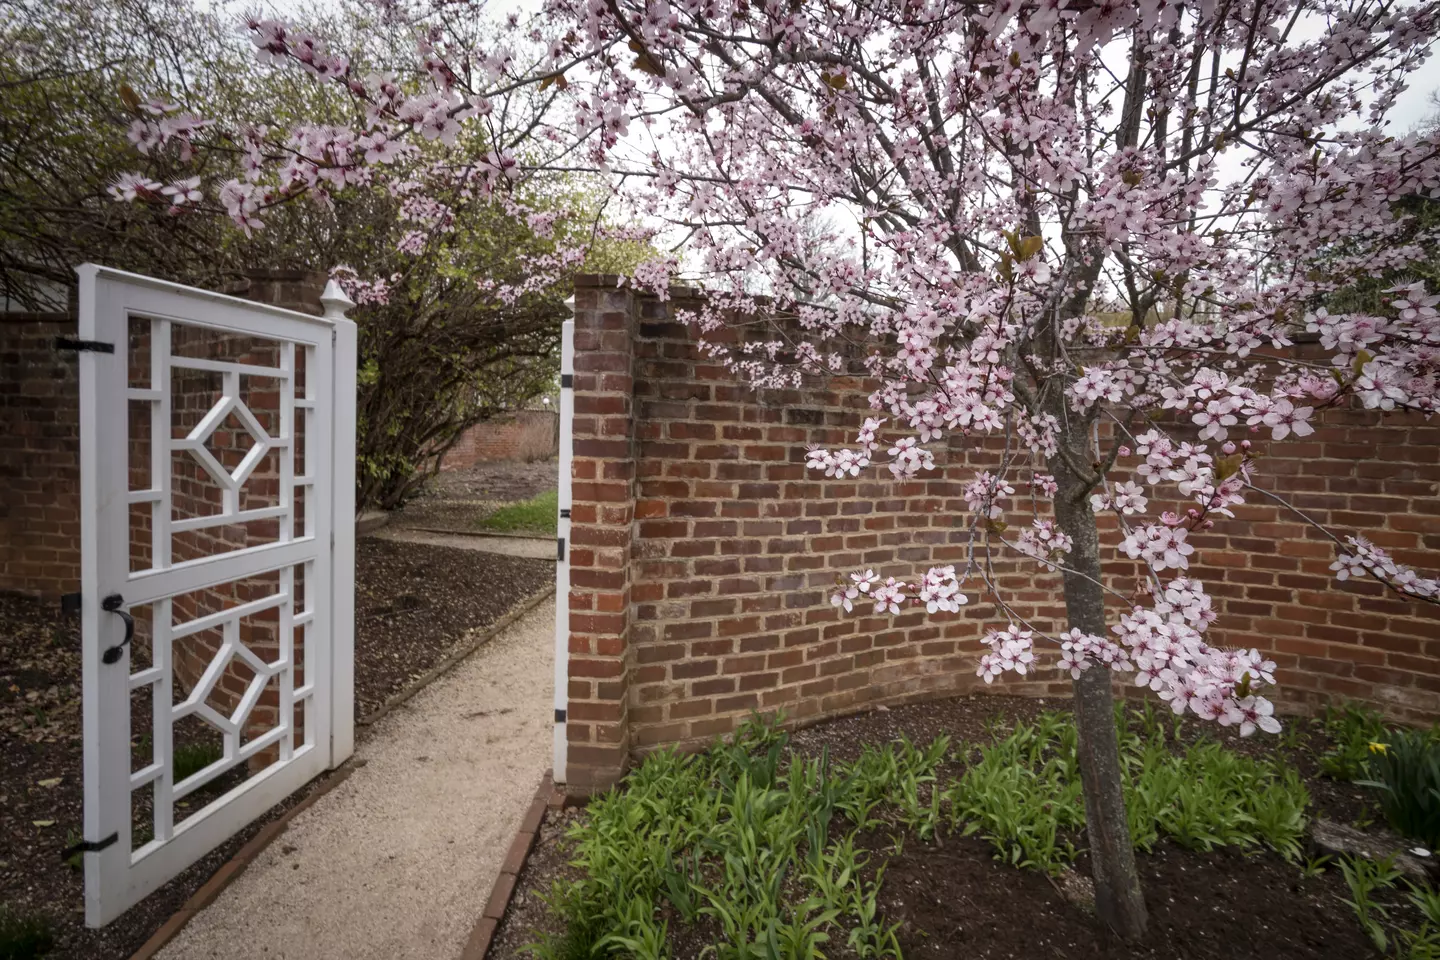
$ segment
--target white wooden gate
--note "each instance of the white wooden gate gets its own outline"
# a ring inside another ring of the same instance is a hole
[[[86,264],[80,269],[81,496],[86,923],[95,927],[109,922],[309,780],[349,756],[353,742],[354,325],[342,316],[349,302],[332,284],[324,319]]]

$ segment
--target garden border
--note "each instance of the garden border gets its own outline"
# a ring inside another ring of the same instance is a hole
[[[180,932],[196,914],[210,905],[288,826],[295,817],[366,764],[366,760],[352,758],[306,784],[310,793],[274,820],[266,824],[229,859],[216,870],[194,894],[132,954],[130,960],[150,960]],[[371,727],[395,709],[403,705],[431,683],[466,659],[500,632],[553,595],[556,588],[551,584],[523,600],[493,624],[479,632],[413,683],[400,691],[369,715],[355,722],[357,729]],[[542,786],[551,782],[548,769],[542,780]],[[508,856],[501,874],[511,860]],[[530,837],[532,845],[535,834],[533,830]],[[531,819],[528,814],[522,826]]]
[[[526,533],[510,531],[482,531],[423,526],[409,526],[397,525],[397,529],[429,533],[452,535],[477,539],[499,538],[544,541],[553,541],[556,537],[548,534]]]
[[[460,960],[485,960],[494,936],[516,890],[519,877],[535,845],[547,810],[557,809],[571,802],[563,792],[555,790],[552,770],[547,769],[541,778],[530,805],[521,821],[486,900],[485,908],[475,923],[460,956]]]

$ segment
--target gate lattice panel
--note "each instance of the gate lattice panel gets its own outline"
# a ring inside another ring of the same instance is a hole
[[[87,265],[80,269],[81,394],[86,884],[86,923],[104,925],[316,775],[349,756],[352,718],[354,328],[336,307],[323,319]]]

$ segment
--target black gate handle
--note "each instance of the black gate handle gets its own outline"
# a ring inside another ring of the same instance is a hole
[[[119,661],[125,646],[131,642],[134,634],[134,620],[130,614],[120,609],[124,602],[122,594],[115,593],[105,597],[102,602],[102,609],[108,612],[116,613],[124,620],[126,629],[124,638],[121,643],[105,650],[102,656],[102,662],[106,664],[113,664]]]

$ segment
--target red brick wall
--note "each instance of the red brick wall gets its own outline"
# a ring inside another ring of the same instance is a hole
[[[440,469],[444,471],[466,468],[485,461],[531,461],[556,456],[558,440],[558,414],[549,410],[524,410],[474,425],[467,429],[443,458]]]
[[[784,708],[790,719],[807,720],[860,707],[982,688],[975,675],[981,633],[1005,620],[977,585],[966,586],[972,603],[957,615],[840,616],[827,600],[836,577],[862,565],[898,576],[965,557],[963,483],[1000,460],[996,449],[955,442],[936,454],[940,468],[918,480],[894,483],[882,469],[842,483],[804,469],[807,445],[849,443],[867,406],[864,382],[838,377],[800,391],[753,391],[699,354],[689,330],[670,320],[674,305],[588,278],[577,284],[568,771],[573,790],[600,788],[614,780],[629,753],[655,744],[704,740],[731,730],[751,711]],[[1335,584],[1328,569],[1334,550],[1321,536],[1259,497],[1211,533],[1194,538],[1200,560],[1190,570],[1217,600],[1216,641],[1263,648],[1281,666],[1279,703],[1298,712],[1340,695],[1369,701],[1402,721],[1440,718],[1440,608],[1386,597],[1374,583]],[[1363,533],[1426,571],[1440,566],[1440,424],[1347,412],[1333,417],[1305,441],[1271,445],[1256,479],[1320,521]],[[1009,555],[995,565],[1008,604],[1038,624],[1057,624],[1064,612],[1057,579]],[[1028,683],[997,682],[1004,692],[1065,694],[1069,683],[1049,670]],[[1111,585],[1127,595],[1134,588],[1134,568],[1113,566]]]
[[[73,356],[53,350],[55,336],[75,336],[76,324],[70,317],[0,314],[0,589],[52,599],[78,588],[79,564],[79,466],[78,462],[79,408],[77,365]]]

